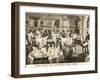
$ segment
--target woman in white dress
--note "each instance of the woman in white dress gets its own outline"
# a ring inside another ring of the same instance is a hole
[[[46,46],[44,46],[41,48],[42,58],[47,58],[48,56],[47,50]]]
[[[28,34],[27,32],[27,36],[29,44],[32,46],[32,42],[33,34],[31,30]]]
[[[52,39],[55,44],[56,42],[56,34],[53,30],[52,35]]]
[[[43,46],[41,45],[42,41],[42,36],[40,35],[36,35],[35,39],[36,37],[36,42],[37,46]]]
[[[57,52],[58,52],[55,46],[55,42],[54,44],[53,42],[52,47],[49,47],[48,52],[48,59],[50,63],[58,63],[59,61],[59,56]]]
[[[31,64],[35,63],[34,62],[34,59],[36,51],[37,50],[35,46],[33,46],[33,50],[28,54],[29,62]]]
[[[64,57],[63,52],[62,53],[60,42],[59,44],[58,42],[57,47],[56,49],[59,61],[59,62],[63,62],[64,61]]]

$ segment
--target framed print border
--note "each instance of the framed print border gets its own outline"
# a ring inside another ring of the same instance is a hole
[[[37,3],[21,2],[13,2],[11,5],[11,76],[16,78],[29,77],[35,77],[44,76],[48,76],[63,75],[67,75],[80,74],[93,73],[97,73],[97,55],[98,51],[97,53],[98,50],[97,43],[98,45],[97,41],[98,43],[97,39],[98,41],[97,35],[98,37],[97,30],[98,30],[97,25],[98,24],[97,21],[98,23],[97,18],[97,7],[95,6],[85,6],[75,5],[71,5],[55,4],[51,4]],[[45,73],[41,73],[35,74],[36,73],[30,74],[20,74],[20,62],[19,64],[20,60],[20,49],[22,49],[18,46],[20,46],[20,32],[21,34],[20,29],[20,6],[32,6],[30,7],[34,6],[41,7],[56,8],[62,8],[67,9],[65,8],[72,9],[82,9],[89,10],[93,10],[95,11],[94,15],[95,13],[95,63],[94,67],[95,65],[95,70],[78,71],[74,71],[70,72],[69,71],[67,72],[61,71],[63,72],[58,72],[50,73],[52,72],[48,73],[50,72]]]

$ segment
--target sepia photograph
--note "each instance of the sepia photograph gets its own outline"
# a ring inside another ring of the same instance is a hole
[[[26,65],[35,64],[49,64],[64,63],[68,63],[89,62],[90,59],[89,54],[89,40],[90,42],[89,35],[89,17],[90,19],[89,15],[79,15],[59,14],[53,13],[55,14],[47,13],[34,13],[28,12],[25,14],[26,20],[26,25],[25,23],[26,31],[26,45],[25,43],[26,49]]]
[[[12,73],[11,75],[18,78],[21,77],[34,77],[45,76],[66,75],[80,74],[93,73],[97,73],[97,55],[98,51],[97,42],[97,38],[98,34],[97,30],[97,7],[95,6],[84,6],[74,5],[54,4],[35,3],[21,2],[16,2],[12,3],[12,54],[11,58],[12,64],[12,70],[11,68]]]

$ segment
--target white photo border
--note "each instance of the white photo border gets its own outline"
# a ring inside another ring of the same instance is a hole
[[[19,25],[20,40],[19,43],[20,41],[19,46],[19,70],[20,68],[19,73],[20,75],[29,74],[35,74],[50,73],[64,72],[68,72],[83,71],[88,71],[95,70],[95,10],[82,9],[66,8],[62,8],[50,7],[46,7],[30,6],[20,6],[19,9],[20,10],[19,17],[20,24]],[[88,63],[89,62],[81,63],[77,63],[77,65],[70,63],[66,63],[66,64],[62,66],[58,65],[54,66],[43,66],[37,67],[33,65],[29,67],[26,67],[25,58],[26,57],[25,54],[26,54],[25,51],[26,53],[25,48],[25,28],[26,30],[25,25],[25,14],[26,12],[45,13],[52,13],[67,14],[85,15],[90,15],[90,25],[89,23],[90,27],[89,31],[90,33],[90,62]]]

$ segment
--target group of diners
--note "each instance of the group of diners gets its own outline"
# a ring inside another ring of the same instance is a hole
[[[87,57],[88,54],[89,56],[89,45],[88,47],[89,40],[86,36],[86,38],[83,42],[82,40],[82,36],[79,34],[71,31],[59,30],[60,29],[56,30],[48,30],[38,29],[34,29],[27,32],[26,33],[26,58],[27,56],[26,60],[27,64],[32,64],[36,63],[36,60],[38,60],[37,64],[48,63],[61,63],[71,61],[73,57],[77,57],[79,58],[78,61],[84,61],[85,63],[86,59],[88,61],[86,57]],[[43,60],[46,59],[46,60],[44,63]]]

